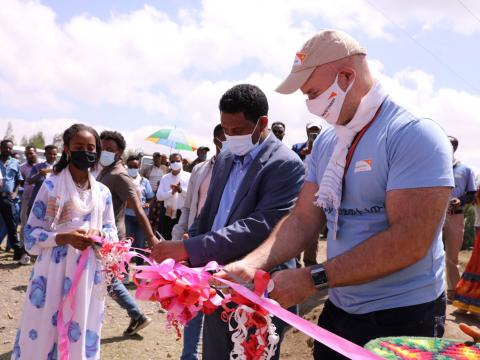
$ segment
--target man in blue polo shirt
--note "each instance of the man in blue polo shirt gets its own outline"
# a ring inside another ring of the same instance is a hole
[[[18,190],[23,180],[20,170],[20,165],[18,160],[13,157],[12,158],[13,142],[7,139],[0,142],[0,170],[1,174],[0,183],[0,216],[2,217],[7,229],[8,241],[11,245],[14,251],[13,261],[19,261],[23,255],[24,251],[20,243],[17,231],[17,222],[15,218],[16,211],[15,206],[15,200],[17,197]]]
[[[322,117],[335,127],[324,130],[316,140],[307,164],[306,182],[295,207],[279,224],[263,244],[243,259],[226,267],[248,281],[257,269],[268,269],[303,250],[317,238],[322,225],[326,222],[328,227],[328,259],[325,263],[305,268],[284,270],[273,274],[274,288],[269,296],[285,307],[301,302],[317,290],[328,288],[329,296],[319,320],[319,325],[361,346],[372,339],[385,336],[443,336],[445,318],[444,255],[441,234],[445,213],[453,185],[452,158],[451,147],[443,130],[432,120],[417,118],[396,104],[370,73],[365,50],[350,36],[340,31],[324,30],[312,37],[297,54],[290,74],[277,90],[282,93],[292,93],[299,89],[308,97],[307,106],[310,112]],[[316,341],[314,352],[315,360],[345,358]],[[352,357],[347,348],[343,350],[345,356]]]

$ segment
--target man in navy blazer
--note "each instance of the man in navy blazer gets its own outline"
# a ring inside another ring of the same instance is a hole
[[[193,267],[201,266],[213,260],[223,264],[239,259],[259,246],[272,231],[278,221],[293,208],[304,181],[304,167],[298,156],[279,141],[268,129],[268,103],[265,95],[256,85],[240,84],[227,91],[220,100],[221,124],[224,129],[226,139],[224,147],[215,164],[205,206],[189,230],[190,238],[182,242],[174,241],[159,243],[153,250],[153,256],[158,262],[170,257],[178,261],[188,260]],[[228,359],[232,346],[228,325],[220,319],[220,310],[205,317],[203,337],[203,359]],[[296,262],[292,259],[279,268],[294,268]],[[286,326],[276,321],[280,334]],[[276,358],[280,355],[278,346]]]

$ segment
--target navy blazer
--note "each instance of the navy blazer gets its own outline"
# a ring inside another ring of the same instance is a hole
[[[243,257],[259,246],[269,235],[278,221],[282,218],[293,208],[304,182],[305,170],[302,162],[297,155],[274,136],[269,136],[261,150],[253,160],[241,184],[234,200],[226,226],[216,231],[211,230],[233,163],[234,155],[228,151],[220,154],[215,163],[205,205],[197,218],[189,230],[190,239],[184,241],[192,266],[201,266],[213,260],[221,264],[226,264]],[[290,261],[288,267],[296,266],[294,261]]]
[[[292,150],[303,160],[304,160],[305,156],[301,155],[300,152],[305,148],[308,146],[308,142],[303,142],[305,143],[299,143],[295,144],[292,146]]]

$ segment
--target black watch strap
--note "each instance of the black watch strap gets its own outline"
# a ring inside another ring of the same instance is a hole
[[[314,286],[317,290],[322,290],[328,288],[328,282],[327,275],[324,268],[322,264],[318,264],[320,265],[315,265],[310,267],[310,275],[313,282]]]

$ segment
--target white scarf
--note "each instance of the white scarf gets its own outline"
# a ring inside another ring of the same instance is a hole
[[[103,224],[102,218],[100,188],[92,174],[88,172],[91,194],[87,203],[81,200],[76,186],[68,168],[56,175],[55,187],[50,194],[50,198],[55,198],[55,214],[51,226],[52,230],[56,229],[65,206],[70,201],[75,211],[81,215],[91,214],[91,219],[90,228],[100,230]]]
[[[335,218],[333,232],[333,238],[336,239],[338,224],[338,214],[342,198],[342,186],[348,150],[351,145],[354,138],[373,118],[387,95],[380,83],[376,82],[366,95],[362,99],[352,120],[347,125],[335,125],[335,129],[337,141],[330,159],[325,171],[314,202],[315,205],[324,209],[333,207],[335,214]]]

